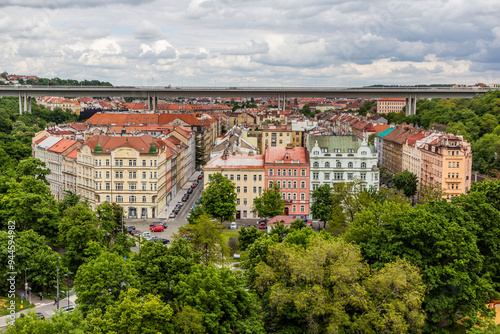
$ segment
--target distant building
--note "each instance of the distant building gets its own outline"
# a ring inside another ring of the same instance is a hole
[[[394,113],[400,112],[406,105],[406,99],[404,98],[382,98],[377,101],[377,113],[381,114]]]
[[[377,165],[377,153],[374,146],[369,146],[366,140],[361,140],[354,135],[336,136],[329,135],[325,136],[308,136],[306,140],[308,149],[310,153],[311,193],[320,186],[326,184],[332,186],[337,183],[344,182],[351,182],[357,179],[360,181],[361,190],[372,188],[378,189],[379,181],[379,171]]]

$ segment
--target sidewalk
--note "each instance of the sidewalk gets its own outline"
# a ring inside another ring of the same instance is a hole
[[[16,313],[16,320],[21,313],[26,314],[30,312],[41,312],[47,317],[45,318],[52,316],[55,312],[57,307],[54,303],[54,300],[49,299],[45,298],[40,299],[38,295],[33,295],[31,300],[35,307],[33,308],[25,309]],[[0,328],[7,326],[7,321],[11,319],[9,315],[0,317]],[[69,298],[70,302],[70,305],[75,305],[75,300],[77,299],[76,294],[73,293]],[[59,307],[67,306],[68,300],[66,297],[59,302]]]

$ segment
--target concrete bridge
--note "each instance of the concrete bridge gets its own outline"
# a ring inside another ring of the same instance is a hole
[[[233,97],[252,98],[278,98],[278,108],[282,108],[280,103],[287,98],[406,98],[406,115],[413,115],[416,111],[416,102],[418,98],[472,98],[476,95],[500,88],[465,87],[461,88],[441,87],[416,87],[411,86],[391,87],[174,87],[168,86],[164,87],[154,86],[25,86],[0,86],[0,96],[19,96],[19,112],[31,111],[31,98],[38,96],[77,97],[138,97],[147,98],[149,109],[156,110],[157,98],[198,97],[229,98]]]

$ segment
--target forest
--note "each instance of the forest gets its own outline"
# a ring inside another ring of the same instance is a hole
[[[0,102],[0,214],[2,225],[0,232],[0,260],[7,264],[7,221],[16,221],[16,265],[20,268],[29,267],[28,278],[35,292],[54,293],[56,277],[56,259],[59,258],[60,274],[70,274],[79,305],[74,312],[58,313],[44,321],[38,320],[34,314],[20,318],[5,331],[11,333],[419,333],[499,333],[500,329],[491,323],[492,311],[487,306],[491,299],[500,299],[500,181],[473,184],[469,192],[450,201],[430,200],[412,207],[407,196],[394,190],[347,192],[338,200],[324,204],[323,212],[343,213],[335,218],[342,228],[333,228],[328,225],[318,233],[298,220],[289,227],[278,225],[269,235],[254,228],[242,228],[233,240],[224,238],[225,229],[221,222],[231,218],[236,205],[235,185],[223,176],[214,176],[205,189],[200,208],[169,246],[149,241],[142,243],[138,252],[130,251],[136,240],[120,230],[122,209],[116,204],[104,203],[94,211],[75,194],[70,193],[59,203],[53,198],[47,185],[46,176],[50,173],[40,161],[30,157],[31,136],[39,129],[58,120],[44,108],[32,105],[33,114],[18,115],[17,99],[3,98]],[[231,269],[228,263],[235,250],[243,255],[238,270]],[[276,200],[271,189],[263,193],[259,207],[266,208],[268,199]],[[2,291],[7,291],[7,266],[0,269]],[[72,114],[60,111],[58,118],[71,121]],[[24,281],[17,280],[20,289]]]

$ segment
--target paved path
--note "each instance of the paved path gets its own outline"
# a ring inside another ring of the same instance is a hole
[[[33,308],[23,310],[16,313],[16,319],[22,313],[26,314],[30,312],[41,312],[47,318],[51,317],[56,311],[57,304],[56,306],[53,300],[42,298],[42,300],[37,296],[33,295],[31,300],[35,307]],[[4,316],[0,318],[0,328],[7,326],[7,321],[10,320],[10,316]],[[59,306],[60,308],[68,305],[68,299],[65,298],[60,301]],[[71,294],[69,300],[70,305],[75,305],[76,295]]]

